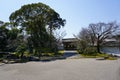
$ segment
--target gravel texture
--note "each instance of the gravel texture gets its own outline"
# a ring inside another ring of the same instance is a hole
[[[105,60],[87,59],[68,59],[64,60],[59,60],[47,62],[31,62],[25,63],[7,64],[1,64],[0,67],[0,80],[120,80],[120,59],[116,60]]]

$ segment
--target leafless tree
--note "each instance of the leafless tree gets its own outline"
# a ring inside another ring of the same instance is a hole
[[[95,39],[94,34],[92,34],[91,30],[88,28],[82,28],[78,35],[77,34],[77,39],[78,37],[80,41],[81,40],[88,42],[86,43],[90,43],[88,44],[94,46],[95,42],[94,44]]]
[[[83,40],[88,42],[89,45],[92,45],[97,47],[97,52],[101,53],[100,52],[100,47],[105,40],[106,39],[112,36],[112,34],[113,36],[116,31],[117,33],[117,29],[118,31],[120,26],[115,22],[105,23],[100,22],[95,24],[90,24],[87,28],[83,28],[80,32],[78,36],[79,38]]]
[[[104,41],[106,39],[110,37],[117,31],[120,26],[115,22],[111,22],[106,24],[107,23],[100,23],[102,22],[95,24],[90,24],[88,28],[89,28],[91,33],[93,36],[95,40],[94,41],[95,44],[96,42],[97,50],[100,54],[100,46]]]
[[[55,32],[54,30],[54,35],[56,39],[57,44],[58,46],[62,45],[62,40],[66,35],[67,34],[66,31],[62,30],[58,30],[60,31],[57,30]]]
[[[89,47],[89,44],[93,43],[91,42],[92,40],[91,39],[90,30],[87,28],[82,28],[80,32],[79,31],[78,35],[74,35],[74,36],[77,40],[77,48],[80,53],[84,53],[85,49]]]

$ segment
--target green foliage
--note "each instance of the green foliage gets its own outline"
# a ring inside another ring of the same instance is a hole
[[[78,41],[77,45],[77,49],[80,54],[83,53],[84,53],[85,50],[88,46],[87,42],[83,40],[79,40],[81,41]]]
[[[10,15],[9,20],[10,18],[10,23],[5,23],[1,21],[0,22],[0,51],[6,52],[6,51],[15,53],[13,54],[22,58],[20,59],[23,60],[23,57],[28,57],[31,55],[37,55],[37,57],[46,56],[53,56],[57,53],[58,49],[57,51],[56,39],[52,32],[53,30],[60,29],[62,25],[63,27],[65,24],[65,20],[61,18],[59,14],[47,5],[42,3],[36,3],[32,4],[28,4],[23,6],[18,10],[17,10]]]
[[[46,52],[41,54],[43,55],[41,56],[47,56],[49,57],[52,56],[50,57],[54,56],[54,53]]]
[[[19,44],[19,39],[18,38],[20,34],[20,30],[14,27],[13,27],[11,23],[5,22],[7,23],[5,23],[1,26],[0,27],[0,47],[1,51],[10,52],[14,52],[17,47]]]
[[[53,49],[55,48],[53,44],[53,42],[55,39],[55,38],[52,33],[52,30],[58,29],[62,26],[64,26],[65,22],[66,21],[61,18],[60,19],[60,15],[47,5],[42,3],[33,3],[35,4],[30,4],[22,6],[20,9],[12,13],[9,18],[12,23],[14,23],[15,26],[22,26],[20,27],[23,32],[27,32],[25,33],[30,36],[26,37],[28,38],[27,41],[28,44],[27,45],[30,52],[31,53],[33,53],[33,49],[36,55],[37,54],[41,55],[42,51],[44,54],[44,48],[49,48],[48,51],[54,51]],[[48,27],[48,28],[46,27],[47,25]],[[49,28],[50,30],[47,29]],[[49,50],[50,49],[52,50]]]
[[[108,55],[103,53],[102,54],[98,53],[94,53],[93,55],[87,54],[82,54],[80,55],[86,58],[94,58],[105,57]]]
[[[115,57],[109,54],[103,53],[95,53],[95,55],[82,54],[81,55],[82,57],[87,58],[101,58],[103,60],[117,60],[117,57]]]
[[[13,52],[14,52],[21,42],[22,41],[19,41],[24,39],[20,37],[20,30],[16,28],[11,28],[13,29],[9,30],[8,35],[8,46],[7,44],[8,48],[8,51]]]
[[[22,44],[17,47],[16,52],[21,55],[20,56],[22,59],[24,55],[24,53],[26,50],[26,45],[22,43]]]
[[[43,47],[41,50],[42,53],[48,53],[52,51],[50,50],[52,49]]]
[[[96,55],[97,51],[95,47],[92,47],[88,45],[87,41],[82,40],[81,39],[78,43],[77,47],[78,51],[80,54],[89,55],[93,56]]]
[[[64,50],[59,50],[57,54],[58,55],[62,56],[64,54]]]
[[[4,26],[0,26],[0,51],[5,51],[7,47],[8,32],[9,30],[5,27]]]
[[[97,51],[95,47],[88,47],[84,50],[83,54],[87,55],[96,56],[97,55]]]
[[[97,56],[100,57],[105,57],[109,56],[109,54],[103,53],[97,53]]]

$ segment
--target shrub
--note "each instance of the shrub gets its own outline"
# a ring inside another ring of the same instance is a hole
[[[51,56],[49,57],[54,56],[54,53],[50,52],[52,53],[48,52],[44,52],[46,53],[42,53],[42,56]]]
[[[26,50],[26,45],[23,43],[22,43],[17,47],[16,52],[20,55],[21,59],[22,59],[24,55],[24,53]]]
[[[47,53],[52,51],[48,48],[42,48],[41,51],[43,53]]]
[[[56,55],[58,55],[62,56],[64,54],[64,50],[59,50]]]
[[[78,50],[78,53],[81,54],[91,56],[96,56],[97,55],[97,51],[95,47],[86,47],[85,49],[81,51],[82,50]]]
[[[88,46],[86,41],[81,40],[79,41],[78,41],[77,45],[77,49],[78,53],[82,54],[83,52],[84,54],[84,51]]]
[[[97,55],[97,53],[96,48],[92,47],[88,47],[84,50],[83,54],[88,55],[92,55],[93,56]]]

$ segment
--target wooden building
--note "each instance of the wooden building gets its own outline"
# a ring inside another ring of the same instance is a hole
[[[63,43],[64,50],[75,50],[77,47],[77,39],[75,38],[68,38],[66,39],[62,39],[62,43]]]

